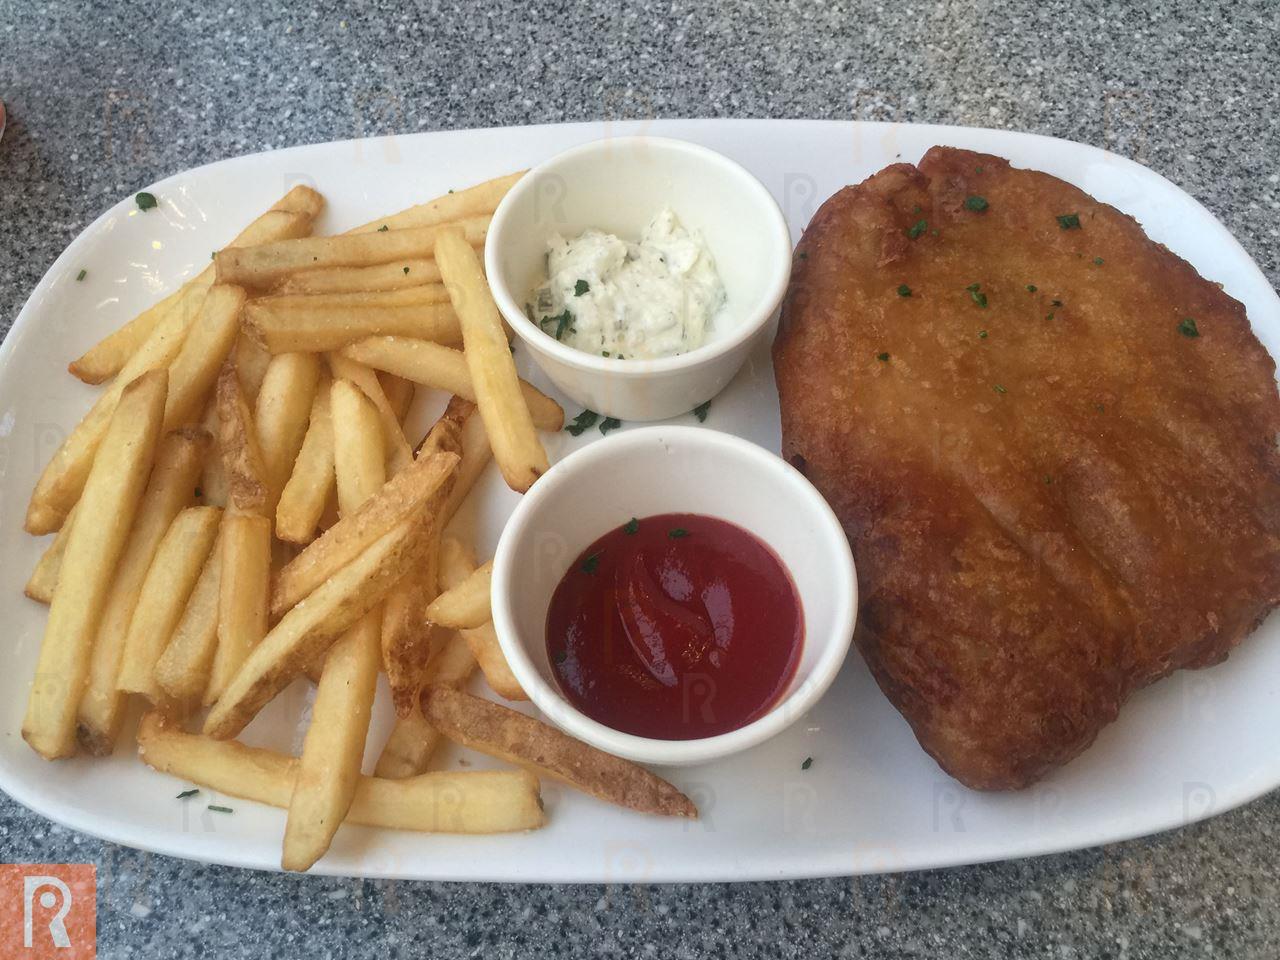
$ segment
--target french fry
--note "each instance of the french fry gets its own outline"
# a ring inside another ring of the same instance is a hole
[[[452,228],[442,228],[435,246],[436,259],[462,329],[465,354],[479,407],[495,458],[508,485],[518,492],[525,492],[548,468],[547,456],[535,431],[528,408],[519,388],[519,381],[498,310],[490,292],[478,258],[461,233]]]
[[[404,436],[399,417],[386,395],[376,373],[366,366],[335,353],[330,353],[326,356],[334,377],[348,380],[358,386],[368,399],[372,401],[378,413],[384,439],[389,472],[394,474],[403,470],[413,459],[411,448]]]
[[[207,458],[212,440],[204,430],[187,427],[164,435],[157,446],[154,463],[125,546],[114,569],[108,595],[94,634],[86,686],[77,707],[78,736],[82,746],[93,755],[109,755],[114,749],[123,717],[124,697],[116,687],[130,624],[148,571],[164,536],[181,510],[191,502],[202,461]]]
[[[394,374],[430,388],[441,389],[475,402],[476,395],[466,357],[463,351],[430,341],[396,336],[378,336],[355,341],[342,348],[342,355],[379,370]],[[564,421],[563,410],[558,403],[521,379],[518,384],[534,426],[539,430],[555,432],[562,428]]]
[[[270,495],[265,462],[251,413],[239,378],[234,367],[224,363],[217,385],[219,432],[218,440],[232,506],[239,512],[265,516]]]
[[[197,304],[214,281],[214,268],[212,264],[161,301],[146,310],[105,338],[80,357],[69,364],[69,371],[84,382],[92,384],[102,383],[119,372],[133,353],[138,350],[163,319],[170,311],[189,309],[192,299]],[[269,210],[246,227],[228,246],[246,246],[276,240],[297,238],[309,234],[313,219],[323,207],[323,199],[315,191],[305,187],[296,187]]]
[[[268,515],[274,516],[281,493],[291,474],[308,428],[308,420],[319,381],[321,362],[319,356],[313,353],[289,353],[273,355],[257,397],[254,421],[268,489],[266,508]]]
[[[282,296],[249,301],[245,311],[245,331],[259,344],[270,353],[334,350],[363,337],[384,334],[395,334],[452,344],[460,342],[460,328],[453,308],[447,300],[432,300],[419,303],[358,303],[354,298],[390,298],[429,289],[425,287],[382,294],[348,294],[320,296]],[[350,304],[311,303],[316,300],[332,300],[338,297],[354,299]]]
[[[491,215],[505,195],[527,171],[520,171],[489,180],[469,188],[448,193],[423,204],[411,207],[392,215],[371,221],[350,231],[355,234],[379,231],[385,228],[390,230],[437,225],[475,216]]]
[[[360,777],[347,818],[353,824],[415,831],[477,834],[536,829],[545,823],[536,777],[523,770],[439,772],[397,781]],[[224,794],[277,807],[287,807],[293,792],[297,760],[282,754],[182,732],[151,712],[140,721],[138,736],[141,759],[155,770]]]
[[[442,738],[438,730],[426,721],[417,702],[407,716],[398,716],[391,733],[379,756],[375,770],[375,776],[393,779],[409,777],[425,772]],[[476,670],[476,661],[465,641],[454,633],[444,643],[429,662],[423,684],[441,685],[461,688]]]
[[[459,630],[458,634],[465,641],[478,664],[488,684],[494,691],[507,700],[528,700],[527,696],[512,672],[500,645],[492,621],[474,628]],[[455,537],[445,536],[442,541],[439,556],[440,586],[448,591],[466,582],[476,569],[476,560],[471,550]]]
[[[232,283],[249,287],[265,288],[287,275],[302,270],[344,266],[364,266],[431,257],[437,236],[443,228],[439,226],[421,227],[325,237],[310,237],[266,243],[251,247],[231,248],[218,252],[214,258],[218,282]],[[449,223],[448,229],[457,231],[468,244],[483,246],[491,217],[486,214]]]
[[[206,403],[200,422],[200,428],[208,434],[212,441],[210,451],[204,460],[197,491],[197,496],[204,504],[224,508],[228,505],[229,499],[228,483],[217,438],[220,432],[216,390]]]
[[[359,777],[380,662],[379,630],[381,618],[376,608],[364,616],[337,641],[326,655],[297,772],[286,825],[282,863],[284,869],[305,871],[326,852],[351,803]],[[385,483],[385,466],[377,410],[358,388],[346,380],[335,380],[330,391],[335,450],[335,467],[340,511],[352,514]]]
[[[601,800],[641,812],[695,818],[698,812],[691,800],[672,785],[634,763],[599,750],[566,735],[544,723],[497,704],[444,686],[429,686],[421,697],[423,716],[451,740],[472,749],[526,767],[541,776],[551,776]]]
[[[125,387],[149,371],[167,368],[179,351],[199,304],[188,310],[173,310],[166,315],[139,349],[131,356],[119,375],[108,386],[91,409],[66,438],[46,466],[33,491],[24,527],[30,534],[38,535],[55,531],[79,498],[90,472],[97,449],[103,438]]]
[[[198,705],[206,688],[217,644],[218,611],[220,600],[221,557],[222,537],[220,533],[207,557],[178,622],[155,668],[155,678],[164,696],[187,712]]]
[[[415,259],[363,267],[340,267],[301,271],[285,277],[272,291],[278,294],[314,294],[372,292],[404,289],[430,283],[439,283],[440,272],[432,259]]]
[[[50,760],[74,754],[76,709],[88,675],[93,629],[102,612],[110,583],[144,489],[162,423],[168,375],[164,369],[143,374],[121,392],[84,485],[80,518],[69,536],[59,581],[55,589],[22,729],[23,736],[36,752]]]
[[[378,374],[378,379],[392,411],[402,427],[413,401],[415,394],[415,386],[413,382],[395,375],[383,372]]]
[[[435,624],[458,629],[477,628],[491,619],[490,598],[490,583],[492,571],[492,562],[487,562],[474,570],[465,580],[440,594],[426,609],[426,617]]]
[[[47,605],[51,603],[54,590],[56,586],[69,533],[74,520],[75,512],[74,507],[51,542],[42,553],[24,589],[25,596]]]
[[[204,698],[206,704],[217,702],[252,651],[267,634],[271,561],[271,522],[267,517],[239,512],[233,507],[224,515],[219,584],[218,641]]]
[[[314,538],[319,520],[335,484],[334,461],[334,442],[330,409],[330,381],[326,374],[317,385],[302,447],[294,462],[292,472],[282,492],[276,511],[276,534],[281,540],[301,544],[308,543]]]
[[[343,517],[281,569],[274,581],[271,605],[271,617],[280,617],[345,567],[405,519],[421,511],[434,493],[450,476],[458,461],[453,454],[416,459],[407,469],[392,477],[382,489],[356,512]]]
[[[306,602],[291,608],[249,655],[207,717],[204,732],[220,740],[235,737],[270,699],[328,650],[343,632],[377,605],[408,568],[421,561],[424,547],[423,503],[456,466],[457,456],[441,453],[430,458],[426,465],[436,481],[426,486],[424,499],[389,531],[307,595]],[[380,497],[374,497],[368,504],[376,506]],[[352,519],[359,519],[365,511],[358,511]],[[306,549],[313,551],[323,538]]]
[[[452,519],[484,470],[492,459],[492,453],[479,410],[472,404],[462,423],[460,439],[462,451],[454,485],[442,513],[442,520],[447,525]]]
[[[244,332],[242,324],[242,330],[236,342],[233,353],[233,362],[240,380],[242,389],[250,408],[254,406],[272,356],[258,341]]]
[[[142,694],[154,705],[159,705],[164,699],[155,678],[155,666],[174,632],[213,545],[222,511],[215,507],[198,506],[187,508],[175,518],[156,551],[138,598],[127,635],[116,688],[123,692]]]
[[[235,342],[245,298],[244,291],[239,288],[219,284],[210,287],[177,356],[170,366],[168,398],[166,404],[164,430],[171,430],[195,419],[215,383],[220,368]]]

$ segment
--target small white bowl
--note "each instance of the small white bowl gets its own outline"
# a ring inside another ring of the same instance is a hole
[[[610,753],[637,761],[665,765],[695,764],[719,758],[764,742],[800,717],[820,698],[834,679],[850,648],[857,608],[855,567],[848,541],[834,513],[810,483],[784,460],[745,440],[705,428],[657,426],[620,433],[582,448],[551,468],[520,501],[503,532],[496,551],[492,579],[493,621],[503,650],[517,680],[543,714],[564,731]],[[620,732],[586,716],[569,703],[559,690],[546,649],[545,624],[550,597],[572,562],[593,540],[630,519],[675,512],[702,514],[728,520],[753,533],[774,550],[794,579],[803,608],[804,634],[802,653],[793,681],[770,711],[752,723],[722,735],[692,740],[660,740]]]
[[[712,398],[734,377],[780,304],[790,276],[792,246],[785,218],[769,191],[740,165],[707,148],[682,141],[651,137],[624,137],[599,140],[565,151],[531,170],[504,196],[493,217],[486,240],[485,265],[490,287],[503,315],[556,386],[573,400],[601,414],[629,421],[649,421],[677,416]],[[611,359],[585,353],[556,340],[529,320],[524,309],[530,295],[546,279],[547,243],[553,233],[572,239],[591,226],[634,242],[661,207],[668,204],[685,227],[700,233],[712,255],[726,291],[726,303],[713,319],[706,344],[684,355],[653,360]]]

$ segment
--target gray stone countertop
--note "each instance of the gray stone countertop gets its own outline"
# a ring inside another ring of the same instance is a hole
[[[1280,284],[1280,7],[1273,0],[1157,2],[1127,5],[1059,0],[913,0],[834,3],[636,2],[623,4],[358,2],[311,10],[273,3],[4,2],[0,2],[0,96],[9,106],[9,128],[0,144],[0,323],[5,331],[29,292],[65,245],[104,208],[152,180],[212,160],[295,144],[392,133],[612,117],[808,117],[925,121],[1026,130],[1094,144],[1139,160],[1188,190],[1225,222],[1275,285]],[[0,795],[0,862],[95,861],[99,872],[99,957],[610,956],[1113,957],[1280,957],[1280,870],[1274,833],[1280,826],[1280,794],[1169,834],[1080,853],[919,874],[806,882],[656,887],[445,885],[257,874],[137,853],[56,827]]]

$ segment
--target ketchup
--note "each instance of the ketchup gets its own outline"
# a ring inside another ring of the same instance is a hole
[[[679,740],[707,737],[737,729],[763,716],[782,695],[795,673],[803,643],[803,618],[799,596],[787,569],[771,549],[751,533],[727,521],[695,514],[666,514],[636,520],[607,532],[578,556],[553,593],[546,621],[546,644],[557,682],[570,702],[588,716],[616,730],[652,738]]]

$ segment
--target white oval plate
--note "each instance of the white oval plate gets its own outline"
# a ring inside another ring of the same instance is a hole
[[[1280,343],[1280,302],[1248,255],[1213,216],[1177,187],[1140,165],[1088,146],[1012,132],[930,126],[798,121],[666,121],[586,124],[425,134],[301,147],[210,164],[154,185],[161,207],[143,215],[127,197],[87,228],[56,261],[21,312],[0,351],[0,615],[9,649],[0,685],[0,788],[20,802],[64,825],[123,844],[172,855],[255,868],[278,868],[283,812],[235,799],[175,800],[185,784],[147,769],[124,747],[111,759],[45,763],[26,747],[18,731],[47,611],[21,594],[43,544],[20,531],[27,498],[44,461],[96,395],[64,371],[68,360],[208,263],[211,252],[296,181],[312,183],[330,200],[320,230],[333,231],[543,159],[573,144],[608,135],[646,133],[685,138],[724,152],[744,165],[778,196],[796,237],[820,203],[835,190],[899,159],[914,161],[936,142],[991,152],[1062,177],[1141,220],[1146,230],[1246,304],[1256,332],[1274,356]],[[849,658],[837,683],[810,715],[770,742],[732,759],[670,773],[703,810],[699,822],[681,822],[632,814],[545,783],[549,825],[534,833],[488,837],[429,836],[345,826],[316,871],[340,875],[434,879],[621,882],[775,879],[937,867],[1080,848],[1167,829],[1237,806],[1280,784],[1280,760],[1272,732],[1280,726],[1280,620],[1272,618],[1221,667],[1176,676],[1138,693],[1087,753],[1034,788],[1016,794],[986,795],[968,791],[944,775],[922,751],[856,656]],[[712,408],[705,427],[737,433],[775,451],[780,443],[776,398],[766,342]],[[293,686],[252,725],[245,739],[296,751],[309,688]],[[516,499],[491,470],[461,517],[488,552]],[[390,725],[385,698],[379,704],[367,759],[372,762]],[[564,433],[547,439],[551,457],[601,437],[594,429],[576,441]],[[483,759],[456,751],[445,762],[487,765]],[[209,801],[234,807],[231,815],[207,812]]]

